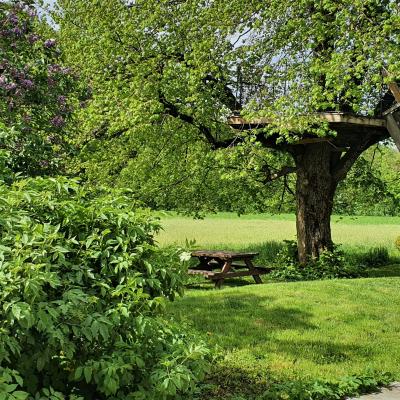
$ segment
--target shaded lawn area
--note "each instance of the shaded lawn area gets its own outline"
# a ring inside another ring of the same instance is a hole
[[[321,378],[334,379],[367,372],[371,369],[393,373],[400,379],[400,277],[345,280],[282,283],[228,287],[215,291],[211,286],[202,290],[188,290],[185,297],[171,304],[168,312],[182,321],[186,321],[213,345],[219,345],[224,356],[217,363],[208,380],[212,387],[204,398],[229,398],[233,395],[244,394],[246,399],[251,399],[253,395],[263,392],[271,381],[284,381],[289,379],[310,380]]]

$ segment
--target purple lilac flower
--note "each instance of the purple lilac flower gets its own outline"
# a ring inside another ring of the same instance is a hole
[[[7,84],[7,80],[5,76],[3,75],[1,75],[0,78],[0,87],[5,88],[6,84]]]
[[[19,70],[14,69],[10,71],[12,77],[16,79],[14,80],[21,80],[26,79],[26,76],[24,72]]]
[[[14,25],[18,24],[19,20],[18,16],[15,14],[13,13],[8,16],[9,21]]]
[[[61,116],[55,116],[51,121],[51,123],[54,127],[59,128],[61,128],[64,124],[65,122],[63,117]]]
[[[39,39],[39,36],[35,34],[31,34],[28,38],[29,43],[32,44],[36,43]]]
[[[48,66],[48,72],[51,73],[56,73],[60,72],[61,68],[61,66],[57,64],[52,64]]]
[[[67,75],[71,73],[71,68],[65,67],[60,69],[62,70],[60,71],[63,75]]]
[[[44,42],[44,46],[47,48],[52,48],[56,46],[56,40],[54,39],[48,39]]]
[[[33,84],[32,80],[28,79],[22,79],[20,83],[21,83],[21,86],[25,88],[30,89],[34,87],[34,82]]]
[[[48,142],[52,144],[56,144],[60,143],[60,139],[57,135],[53,134],[47,137]]]
[[[66,104],[66,98],[67,100],[66,96],[62,95],[59,95],[57,101],[58,99],[58,103],[62,105]]]
[[[19,1],[13,6],[17,9],[22,11],[23,9],[24,11],[25,5],[23,1]]]
[[[5,89],[9,91],[11,91],[15,89],[16,89],[17,85],[14,83],[8,83],[7,85],[6,83]]]
[[[23,76],[22,78],[21,73],[21,71],[15,68],[11,68],[10,70],[10,74],[15,78],[19,78],[23,79],[25,77]]]
[[[16,27],[12,29],[12,33],[13,33],[17,36],[21,36],[22,34],[22,30],[18,27]]]
[[[37,16],[37,13],[35,9],[34,8],[30,8],[27,11],[27,15],[28,13],[29,17],[34,18]]]
[[[41,160],[39,163],[40,166],[44,168],[49,166],[49,162],[46,160]]]

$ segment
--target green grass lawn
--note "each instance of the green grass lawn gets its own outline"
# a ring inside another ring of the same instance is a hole
[[[215,215],[211,215],[201,220],[195,220],[189,217],[177,216],[173,214],[162,214],[162,224],[164,228],[157,238],[161,245],[170,244],[185,244],[185,239],[194,240],[199,247],[214,247],[221,245],[234,249],[241,248],[266,242],[288,240],[295,240],[295,216],[286,214],[280,215],[255,214],[238,217],[235,213],[220,213]],[[374,246],[385,246],[394,252],[394,242],[396,237],[400,235],[400,217],[345,217],[333,216],[332,221],[333,238],[336,243],[341,243],[348,247],[363,249]]]
[[[249,284],[250,280],[232,280],[221,290],[214,290],[211,284],[202,284],[188,290],[184,298],[172,303],[167,311],[182,321],[186,321],[212,345],[219,346],[223,355],[208,378],[211,388],[204,399],[233,399],[242,394],[242,399],[253,399],[256,394],[263,392],[271,382],[284,382],[291,380],[337,379],[355,374],[362,374],[371,370],[391,372],[400,380],[400,264],[369,269],[369,278],[361,279],[284,283],[273,283],[264,277],[265,285]],[[172,215],[163,216],[162,221],[165,229],[158,237],[160,244],[184,244],[185,239],[196,239],[198,247],[259,250],[264,260],[272,257],[279,249],[283,239],[294,239],[295,231],[294,217],[290,215],[254,215],[239,217],[227,212],[199,220]],[[334,217],[332,221],[334,240],[342,244],[345,251],[351,255],[379,246],[386,246],[394,257],[396,253],[393,240],[400,235],[400,218],[372,217],[344,218]]]
[[[400,378],[400,277],[365,279],[264,284],[235,287],[226,287],[221,290],[189,290],[185,297],[170,305],[169,312],[182,321],[186,321],[211,344],[221,346],[224,356],[217,364],[208,381],[215,386],[208,398],[229,398],[234,395],[243,394],[249,399],[265,390],[270,381],[329,379],[336,379],[373,370],[389,372]]]

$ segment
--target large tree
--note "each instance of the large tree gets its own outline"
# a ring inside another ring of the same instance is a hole
[[[330,220],[336,188],[362,153],[374,144],[389,137],[384,120],[366,118],[380,115],[389,104],[381,102],[388,82],[400,77],[398,52],[400,35],[400,10],[395,0],[328,0],[322,1],[300,0],[279,1],[239,0],[199,1],[167,0],[105,1],[59,0],[57,16],[62,42],[68,51],[70,62],[79,67],[93,88],[93,98],[82,119],[82,134],[79,140],[92,160],[97,155],[101,170],[113,170],[122,176],[130,169],[132,177],[144,164],[150,180],[162,153],[169,155],[161,161],[169,165],[160,180],[168,181],[172,175],[176,186],[191,177],[175,177],[194,163],[202,170],[204,157],[212,151],[221,159],[240,154],[250,161],[246,164],[264,184],[296,172],[297,226],[299,258],[302,262],[332,248]],[[357,114],[363,118],[356,119],[343,113]],[[386,77],[381,76],[383,67],[389,69]],[[239,113],[242,119],[229,118]],[[87,169],[94,168],[89,159]]]

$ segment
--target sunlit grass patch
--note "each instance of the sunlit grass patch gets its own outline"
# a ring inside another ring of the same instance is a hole
[[[265,389],[271,380],[310,379],[326,378],[334,379],[364,372],[371,369],[390,372],[400,377],[400,345],[400,298],[398,294],[400,287],[400,278],[367,279],[303,282],[226,287],[221,290],[189,290],[185,297],[170,306],[169,312],[181,320],[189,321],[191,325],[212,343],[221,347],[224,355],[215,368],[209,381],[219,387],[218,392],[226,397],[230,393],[257,393]]]
[[[281,242],[285,240],[294,240],[296,233],[294,216],[286,214],[280,215],[258,214],[247,215],[239,217],[233,213],[220,213],[215,215],[211,215],[201,220],[170,214],[164,215],[161,220],[164,230],[158,235],[159,244],[184,244],[186,239],[195,241],[199,247],[210,248],[216,248],[222,244],[232,249],[241,249],[245,246],[261,244],[267,242]],[[332,222],[333,240],[345,248],[350,247],[362,252],[370,247],[385,246],[391,251],[395,251],[394,242],[400,234],[400,217],[350,217],[332,216]]]

